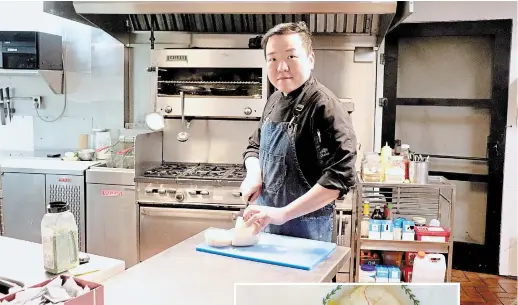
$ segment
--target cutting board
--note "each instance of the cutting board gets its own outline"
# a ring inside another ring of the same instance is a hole
[[[328,257],[336,248],[336,243],[331,243],[266,233],[260,233],[260,237],[259,242],[255,245],[247,247],[221,247],[223,248],[212,247],[204,243],[199,244],[196,248],[197,251],[230,257],[281,266],[305,270],[310,270]]]

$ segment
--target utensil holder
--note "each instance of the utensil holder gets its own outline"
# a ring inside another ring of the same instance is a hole
[[[409,168],[409,179],[411,183],[422,184],[428,184],[429,170],[429,162],[425,161],[410,161]]]

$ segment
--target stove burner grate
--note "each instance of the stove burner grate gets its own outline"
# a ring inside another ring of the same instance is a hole
[[[164,163],[162,165],[144,172],[144,177],[153,177],[174,178],[191,179],[226,180],[243,180],[246,175],[246,171],[242,165],[234,164],[210,164],[204,163],[200,164],[182,163]]]

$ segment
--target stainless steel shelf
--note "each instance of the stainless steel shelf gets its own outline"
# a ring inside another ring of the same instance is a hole
[[[360,249],[365,250],[397,251],[401,251],[405,252],[408,251],[415,252],[422,251],[426,252],[445,253],[449,253],[449,242],[433,242],[415,241],[393,240],[378,240],[361,238],[359,241]]]
[[[5,69],[0,69],[0,75],[5,76],[41,76],[46,82],[49,87],[53,93],[58,94],[63,94],[63,90],[64,70],[27,70]]]
[[[394,218],[401,217],[409,219],[415,216],[425,217],[428,221],[432,219],[438,219],[442,226],[450,230],[449,242],[428,242],[418,241],[365,239],[360,237],[360,221],[356,219],[355,242],[356,246],[355,269],[355,281],[359,282],[359,274],[361,250],[367,250],[413,252],[421,251],[433,253],[444,253],[447,259],[446,282],[451,282],[454,222],[454,213],[453,208],[456,197],[456,187],[454,183],[441,176],[429,176],[429,184],[364,182],[358,173],[358,186],[355,191],[356,201],[356,215],[362,215],[363,203],[369,202],[369,213],[373,212],[375,204],[382,206],[386,203],[392,205],[391,211]]]

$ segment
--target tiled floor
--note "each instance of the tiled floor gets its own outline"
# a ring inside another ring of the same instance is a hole
[[[512,305],[517,304],[517,281],[509,278],[492,275],[482,274],[453,270],[452,273],[452,282],[459,282],[461,287],[461,305],[470,305],[474,304],[481,305]]]

